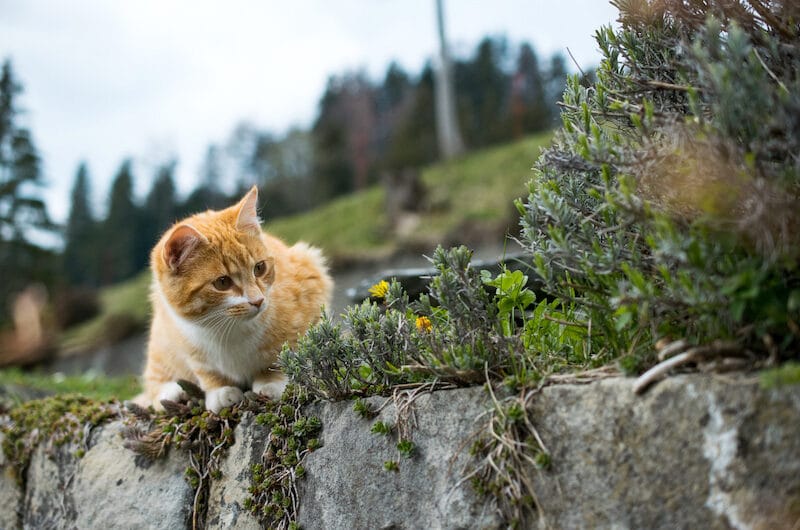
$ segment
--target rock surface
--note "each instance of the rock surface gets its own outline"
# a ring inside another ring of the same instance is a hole
[[[530,399],[529,416],[552,456],[552,465],[547,471],[529,471],[544,513],[541,521],[528,521],[527,528],[753,528],[795,528],[800,520],[800,385],[766,391],[746,378],[727,379],[691,374],[662,381],[641,397],[633,394],[630,379],[616,378],[585,385],[548,386]],[[480,387],[423,394],[413,402],[410,435],[417,447],[411,459],[401,457],[395,447],[397,437],[370,433],[374,420],[396,423],[396,408],[389,402],[375,419],[359,418],[349,402],[313,404],[308,412],[322,419],[324,446],[305,459],[306,477],[300,483],[299,523],[306,529],[369,528],[488,528],[504,527],[492,503],[476,497],[468,484],[458,485],[472,437],[492,403]],[[178,451],[146,468],[121,444],[119,423],[113,423],[92,434],[90,447],[81,460],[71,456],[75,448],[37,449],[28,471],[24,493],[5,474],[0,481],[0,528],[187,528],[193,493],[183,478],[188,456]],[[257,521],[242,508],[250,481],[250,464],[259,461],[268,432],[247,415],[236,430],[236,441],[221,464],[222,478],[212,484],[206,526],[210,528],[258,528]],[[383,470],[386,460],[398,460],[398,472]],[[369,401],[378,408],[385,400],[374,397]],[[22,506],[22,519],[15,512]]]
[[[122,446],[121,423],[112,423],[100,429],[94,434],[91,446],[82,458],[73,457],[74,447],[64,446],[48,450],[43,447],[37,448],[27,472],[23,519],[23,527],[34,529],[89,529],[93,528],[116,529],[173,529],[186,527],[193,497],[193,492],[182,477],[187,464],[185,454],[176,451],[156,463],[144,461]]]
[[[0,450],[0,529],[10,529],[19,527],[21,523],[21,514],[23,493],[20,486],[13,475],[13,472],[6,459],[4,453]],[[5,436],[0,432],[0,445],[1,447]]]
[[[413,415],[408,421],[416,424],[411,430],[411,437],[417,448],[410,458],[404,458],[397,451],[394,433],[388,435],[372,434],[369,429],[375,421],[397,424],[396,411],[394,405],[386,406],[375,419],[366,420],[354,413],[351,402],[314,404],[312,413],[320,417],[323,425],[323,448],[309,455],[304,462],[308,478],[301,483],[300,493],[301,499],[298,522],[304,529],[405,528],[481,528],[498,526],[501,522],[493,512],[491,506],[479,501],[473,493],[469,484],[457,487],[468,453],[470,438],[477,428],[476,420],[487,408],[487,397],[480,387],[455,391],[444,391],[421,395],[413,403]],[[397,472],[384,470],[386,460],[397,460],[399,467]],[[372,398],[369,402],[378,409],[386,399]]]
[[[249,495],[248,488],[251,481],[251,466],[261,461],[268,433],[268,429],[255,423],[252,413],[246,413],[234,431],[235,443],[230,447],[226,456],[222,461],[220,467],[222,479],[212,482],[210,491],[207,518],[207,528],[220,530],[233,528],[247,530],[260,528],[258,520],[243,507],[244,501]]]
[[[581,387],[571,386],[550,386],[533,402],[532,417],[554,463],[548,472],[532,475],[547,523],[556,528],[793,528],[800,520],[800,386],[767,392],[743,380],[732,382],[705,376],[667,378],[643,396],[634,396],[628,379],[613,379]]]

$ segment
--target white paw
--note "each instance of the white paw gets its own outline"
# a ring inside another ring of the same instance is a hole
[[[158,410],[162,409],[161,402],[163,400],[167,400],[176,402],[188,400],[188,395],[183,390],[177,382],[171,382],[163,385],[161,387],[153,405]]]
[[[238,387],[228,386],[224,386],[206,392],[205,404],[207,409],[217,413],[224,408],[231,406],[243,400],[244,396],[242,391]]]
[[[278,381],[262,382],[256,381],[253,383],[252,390],[257,393],[266,396],[275,401],[279,400],[287,385],[287,380],[285,377]]]

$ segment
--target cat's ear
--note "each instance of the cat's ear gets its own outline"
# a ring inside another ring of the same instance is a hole
[[[261,232],[261,222],[257,212],[258,198],[258,188],[254,185],[246,195],[242,199],[237,206],[238,211],[236,225],[237,230],[246,232],[251,231]]]
[[[182,224],[173,230],[164,246],[162,254],[165,263],[173,272],[177,271],[180,266],[191,254],[200,243],[206,239],[202,234],[188,224]]]

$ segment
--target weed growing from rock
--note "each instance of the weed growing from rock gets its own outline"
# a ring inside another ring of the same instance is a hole
[[[233,431],[241,416],[241,407],[225,408],[217,415],[205,409],[202,390],[187,381],[178,381],[190,399],[185,403],[163,401],[164,414],[155,414],[130,403],[127,408],[141,421],[130,423],[123,432],[124,446],[145,458],[153,460],[163,457],[170,448],[177,448],[186,451],[189,461],[184,477],[195,492],[191,512],[191,528],[196,529],[203,528],[211,480],[220,478],[219,466],[225,450],[234,443]]]
[[[521,527],[526,522],[538,517],[543,524],[543,513],[530,477],[532,472],[541,472],[550,466],[550,454],[538,433],[528,412],[530,401],[537,391],[530,391],[521,396],[516,396],[498,400],[488,384],[493,407],[484,426],[470,448],[470,454],[475,458],[467,464],[464,481],[469,480],[474,490],[480,495],[490,495],[495,499],[498,508],[511,528]]]
[[[307,416],[302,413],[302,407],[310,401],[309,393],[298,386],[289,385],[279,402],[265,401],[262,410],[256,417],[256,422],[270,429],[266,445],[260,462],[252,466],[252,484],[249,490],[250,496],[245,502],[245,508],[258,517],[265,527],[277,529],[295,529],[298,505],[297,481],[306,474],[302,462],[307,455],[321,446],[319,435],[322,427],[319,419],[313,416]]]
[[[376,412],[369,403],[365,399],[361,398],[357,398],[353,404],[353,409],[357,414],[363,418],[369,419],[375,416]]]
[[[125,446],[146,459],[162,458],[170,448],[177,448],[187,452],[190,461],[185,473],[186,479],[195,492],[191,514],[191,528],[204,528],[211,481],[221,479],[220,464],[225,452],[234,442],[234,430],[245,412],[256,413],[255,422],[270,428],[262,461],[252,467],[252,482],[245,505],[266,527],[280,529],[294,528],[298,503],[296,482],[306,474],[301,462],[307,454],[321,446],[318,436],[322,426],[316,417],[302,415],[300,407],[309,402],[308,393],[291,384],[278,402],[252,392],[246,393],[244,401],[217,414],[205,410],[202,390],[187,381],[178,381],[190,399],[184,404],[164,400],[165,413],[157,414],[132,404],[127,406],[137,421],[131,420],[123,434]]]

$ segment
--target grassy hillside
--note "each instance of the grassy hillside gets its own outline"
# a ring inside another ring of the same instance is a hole
[[[423,170],[421,177],[426,190],[426,207],[419,217],[417,227],[411,234],[400,236],[389,231],[384,204],[384,190],[378,186],[340,198],[311,212],[281,219],[267,224],[266,229],[290,242],[304,240],[321,247],[334,262],[383,257],[403,248],[425,248],[440,242],[453,242],[466,237],[465,242],[482,234],[493,234],[500,238],[509,224],[515,225],[518,217],[512,206],[512,201],[526,193],[525,185],[531,176],[530,169],[542,148],[548,144],[551,137],[549,133],[523,139],[515,143],[476,152],[454,161],[435,165]]]
[[[334,263],[386,257],[402,249],[429,249],[437,243],[473,242],[480,237],[500,238],[507,229],[516,225],[517,217],[511,202],[526,193],[526,183],[530,177],[530,169],[542,148],[550,142],[550,133],[523,139],[514,143],[472,153],[457,160],[432,166],[423,170],[421,177],[426,190],[426,207],[419,215],[416,228],[401,237],[389,230],[384,205],[384,190],[377,186],[335,200],[313,211],[268,223],[266,229],[290,242],[304,240],[319,246]],[[133,278],[101,291],[102,313],[93,320],[66,331],[61,339],[61,347],[68,351],[79,351],[112,341],[128,331],[144,328],[149,315],[149,303],[147,296],[150,272],[144,272]]]

